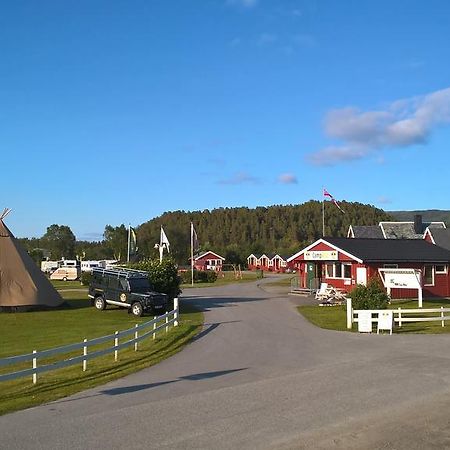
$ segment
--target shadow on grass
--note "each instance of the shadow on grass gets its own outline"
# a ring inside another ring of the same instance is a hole
[[[50,392],[65,388],[69,388],[81,383],[88,384],[85,389],[89,388],[89,382],[101,381],[107,382],[136,371],[131,369],[136,367],[136,364],[140,364],[139,370],[141,370],[155,364],[165,357],[168,350],[173,354],[183,347],[186,342],[186,338],[194,332],[197,326],[191,325],[182,333],[173,336],[165,342],[165,345],[161,346],[156,345],[151,351],[143,350],[140,355],[138,350],[137,357],[133,357],[126,361],[116,363],[109,367],[96,367],[90,372],[80,376],[76,375],[74,377],[59,381],[51,380],[48,385],[40,384],[34,386],[28,391],[28,395],[36,395]],[[10,395],[3,393],[0,397],[5,400],[17,397],[17,392]],[[154,364],[146,365],[156,354],[159,357],[154,360]],[[110,376],[116,376],[113,378],[107,378]],[[145,352],[145,355],[141,354]]]

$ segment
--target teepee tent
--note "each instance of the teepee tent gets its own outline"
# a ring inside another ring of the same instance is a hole
[[[10,209],[5,209],[0,215],[0,310],[6,311],[11,310],[23,310],[47,308],[60,306],[63,302],[62,298],[25,250],[20,244],[3,222],[3,220],[10,211]]]

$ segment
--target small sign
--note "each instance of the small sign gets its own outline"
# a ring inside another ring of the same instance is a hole
[[[393,311],[389,310],[385,310],[387,311],[380,311],[378,315],[378,323],[377,334],[381,331],[389,331],[391,335],[392,334],[393,322]]]
[[[364,333],[371,333],[372,331],[372,312],[370,311],[359,311],[358,314],[358,331]]]
[[[338,260],[338,252],[334,250],[332,251],[306,251],[304,255],[304,259],[307,260],[319,261],[334,260]]]

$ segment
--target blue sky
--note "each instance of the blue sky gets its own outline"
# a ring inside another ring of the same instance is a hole
[[[140,224],[167,211],[211,209],[221,207],[296,204],[313,199],[322,200],[322,186],[338,199],[372,204],[387,210],[448,209],[450,118],[450,26],[450,3],[444,0],[336,1],[227,0],[139,1],[19,1],[4,3],[0,17],[0,138],[2,207],[14,209],[6,222],[18,237],[42,236],[50,224],[69,225],[79,239],[100,238],[106,224]]]

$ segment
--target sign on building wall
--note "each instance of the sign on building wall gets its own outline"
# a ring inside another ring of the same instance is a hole
[[[332,251],[306,251],[304,255],[304,259],[307,260],[317,261],[321,261],[338,260],[338,252],[334,250]]]

